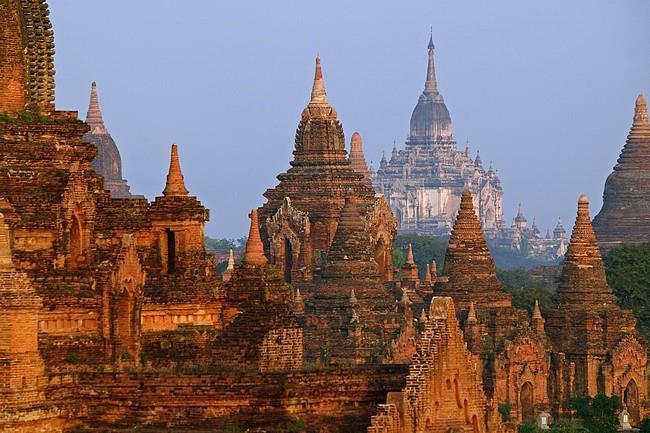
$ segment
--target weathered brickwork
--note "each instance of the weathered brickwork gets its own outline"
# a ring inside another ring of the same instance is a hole
[[[295,140],[294,158],[288,171],[277,176],[281,183],[263,193],[268,202],[260,208],[261,234],[270,262],[280,269],[288,282],[310,288],[315,273],[321,266],[334,238],[346,194],[351,191],[364,210],[362,213],[371,232],[372,250],[380,267],[380,274],[385,279],[392,279],[392,244],[396,234],[397,223],[382,196],[378,196],[363,174],[356,171],[347,158],[343,130],[335,110],[328,101],[324,85],[320,59],[317,59],[315,76],[310,101],[302,113]],[[359,156],[355,148],[355,157]]]
[[[637,331],[635,318],[630,310],[621,309],[616,303],[616,299],[607,283],[603,264],[593,228],[590,221],[589,202],[586,196],[581,196],[578,203],[578,211],[557,294],[558,308],[548,314],[547,331],[556,353],[554,357],[554,371],[551,377],[551,398],[564,406],[571,397],[597,394],[618,395],[625,404],[633,420],[637,423],[647,411],[647,349]]]
[[[650,125],[646,100],[643,95],[639,95],[636,101],[633,123],[624,146],[614,170],[607,179],[603,195],[603,207],[594,219],[593,224],[600,246],[608,249],[626,243],[650,242]]]
[[[0,3],[0,20],[3,24],[0,33],[0,112],[16,112],[29,108],[37,108],[47,112],[54,108],[54,38],[47,3],[43,0],[7,0]]]
[[[446,433],[450,431],[470,431],[474,433],[488,432],[497,433],[504,431],[495,402],[486,398],[483,389],[476,357],[468,351],[461,329],[456,318],[456,312],[451,298],[433,297],[430,308],[429,317],[417,347],[417,351],[409,368],[406,387],[400,392],[389,393],[385,404],[379,406],[378,412],[373,418],[367,433],[403,433],[417,431],[424,431],[434,433]]]
[[[214,428],[227,425],[238,425],[242,427],[275,426],[297,419],[303,420],[310,431],[320,431],[334,433],[352,433],[365,431],[377,406],[385,397],[387,391],[397,391],[405,386],[406,366],[367,366],[330,369],[310,372],[260,373],[171,374],[157,373],[126,374],[82,374],[79,380],[78,403],[88,408],[80,418],[82,424],[92,426],[128,426],[153,424],[158,426]]]

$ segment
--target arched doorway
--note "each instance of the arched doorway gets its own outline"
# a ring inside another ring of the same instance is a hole
[[[115,315],[114,336],[115,340],[118,345],[116,355],[124,360],[136,355],[130,352],[133,344],[133,338],[135,333],[134,312],[135,303],[133,297],[128,290],[124,289],[118,296],[115,307]]]
[[[167,274],[173,274],[176,269],[176,239],[175,232],[170,229],[166,229],[167,253]]]
[[[285,237],[284,242],[284,262],[283,267],[284,281],[290,284],[292,281],[293,257],[293,251],[291,243],[289,239]]]
[[[532,384],[529,382],[525,382],[521,389],[520,396],[520,401],[522,417],[522,421],[526,422],[534,420],[535,413],[534,412],[534,392]]]
[[[623,400],[628,411],[633,425],[640,423],[639,400],[638,389],[635,382],[632,378],[628,383],[624,391]]]

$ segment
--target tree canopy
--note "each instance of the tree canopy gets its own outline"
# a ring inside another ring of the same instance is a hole
[[[603,257],[608,282],[617,296],[622,307],[631,309],[637,318],[638,328],[646,337],[650,337],[650,243],[638,245],[625,245],[610,251]]]

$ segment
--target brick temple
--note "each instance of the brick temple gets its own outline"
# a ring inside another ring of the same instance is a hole
[[[279,431],[401,433],[406,431],[496,433],[515,432],[517,423],[534,419],[539,414],[568,415],[570,398],[601,393],[620,396],[635,424],[650,412],[647,385],[647,345],[637,331],[633,312],[621,308],[607,283],[586,197],[581,197],[557,295],[557,307],[547,311],[518,309],[500,285],[486,239],[474,190],[464,188],[451,227],[451,238],[440,276],[435,262],[426,265],[422,277],[410,246],[402,270],[392,269],[392,250],[398,224],[383,195],[374,192],[360,134],[352,134],[348,154],[342,127],[326,93],[321,62],[317,59],[312,92],[298,124],[291,166],[265,194],[266,204],[250,212],[249,236],[240,264],[231,255],[226,273],[218,278],[215,261],[204,248],[204,227],[210,213],[186,187],[181,145],[171,144],[169,168],[160,168],[161,195],[151,200],[133,195],[122,176],[120,152],[104,124],[95,85],[85,123],[75,111],[59,111],[55,105],[53,71],[54,39],[45,0],[5,0],[0,3],[0,301],[4,314],[0,323],[0,430],[4,432],[90,433],[146,429],[153,432],[210,431]],[[640,98],[630,141],[636,146],[647,128],[647,112]],[[499,406],[510,406],[510,422],[501,418]]]
[[[626,141],[613,172],[609,175],[605,184],[602,209],[594,219],[593,223],[600,246],[609,249],[624,244],[650,242],[650,123],[648,119],[648,110],[646,101],[643,95],[639,95],[636,101],[632,125]]]

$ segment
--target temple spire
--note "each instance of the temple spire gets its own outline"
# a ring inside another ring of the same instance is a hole
[[[329,103],[327,97],[323,78],[320,58],[318,55],[316,59],[315,73],[314,80],[311,93],[311,98],[309,106],[329,106]]]
[[[633,122],[633,127],[646,127],[650,126],[649,121],[647,104],[643,94],[641,94],[636,98],[635,108],[635,112]]]
[[[86,119],[86,122],[91,128],[90,132],[96,134],[109,134],[105,126],[102,112],[101,111],[99,103],[96,83],[92,82],[90,99],[89,106]]]
[[[438,93],[436,75],[435,71],[434,52],[434,46],[431,34],[428,46],[428,60],[427,75],[426,77],[424,93],[436,94]]]
[[[368,185],[371,185],[371,179],[367,164],[366,165],[365,156],[363,150],[363,143],[361,135],[357,132],[353,132],[351,139],[351,146],[348,160],[349,160],[351,166],[354,171],[362,175],[363,175],[364,179]]]
[[[415,264],[412,248],[412,244],[410,243],[409,242],[408,248],[406,262],[406,264],[412,265]]]
[[[172,144],[171,153],[170,165],[165,188],[163,192],[164,196],[188,196],[188,191],[185,186],[184,179],[180,166],[177,147],[177,144]]]
[[[252,209],[250,216],[251,222],[248,239],[246,245],[246,249],[244,257],[242,261],[245,265],[252,266],[262,266],[268,263],[264,253],[259,228],[259,223],[257,209]]]

